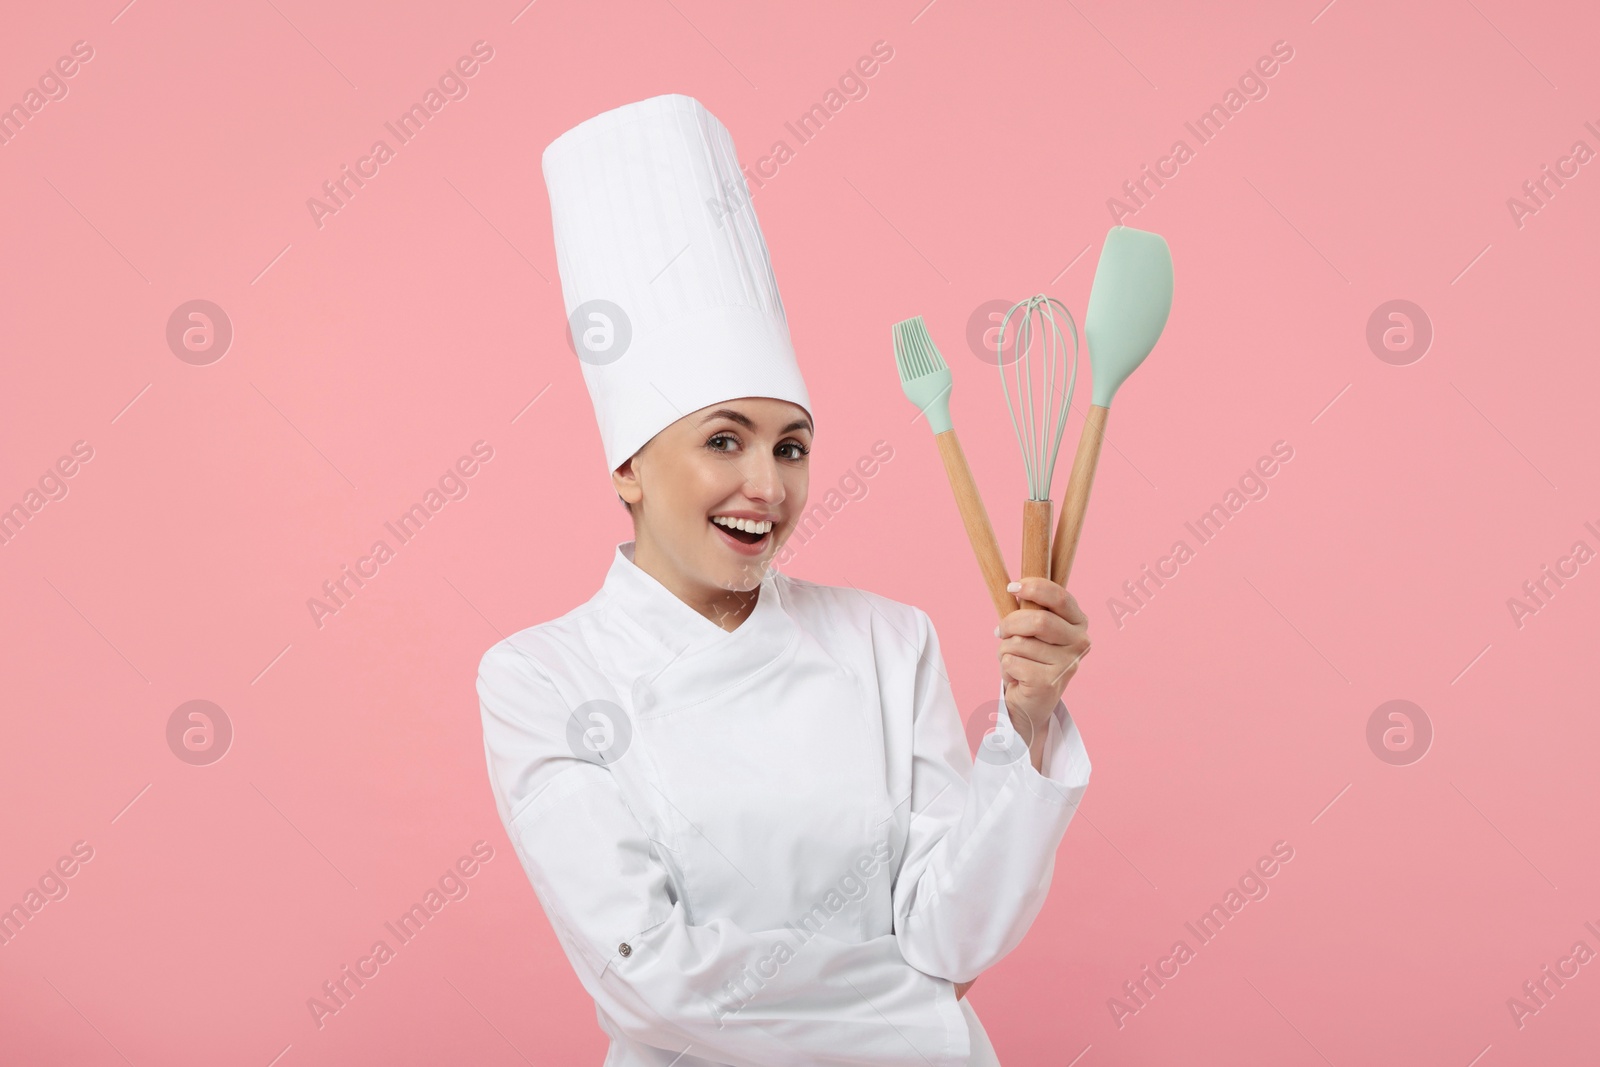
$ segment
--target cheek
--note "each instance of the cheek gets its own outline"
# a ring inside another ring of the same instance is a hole
[[[809,483],[809,470],[801,469],[794,472],[792,476],[786,479],[786,490],[789,500],[789,510],[796,515],[803,511],[808,499]]]
[[[703,521],[707,512],[729,493],[725,487],[726,475],[722,468],[727,465],[718,463],[715,457],[705,453],[691,452],[673,465],[671,475],[674,494],[681,503],[684,516]]]

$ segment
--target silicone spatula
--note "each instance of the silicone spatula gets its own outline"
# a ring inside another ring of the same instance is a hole
[[[1092,285],[1084,327],[1092,373],[1092,399],[1067,487],[1052,549],[1050,573],[1052,581],[1062,585],[1067,583],[1085,515],[1112,398],[1122,383],[1138,368],[1159,340],[1170,313],[1173,291],[1173,266],[1167,242],[1157,234],[1123,226],[1112,226],[1103,245]]]

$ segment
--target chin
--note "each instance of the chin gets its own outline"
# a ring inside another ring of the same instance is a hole
[[[763,558],[745,567],[738,576],[736,583],[729,586],[730,589],[746,592],[757,588],[762,582],[770,566],[770,560]]]
[[[770,556],[764,556],[744,562],[724,566],[718,580],[719,587],[736,592],[746,592],[756,589],[761,583],[771,565]]]

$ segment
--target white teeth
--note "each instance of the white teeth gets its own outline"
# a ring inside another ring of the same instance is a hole
[[[713,516],[711,521],[717,524],[755,534],[764,534],[772,529],[773,523],[769,521],[756,521],[725,516]]]

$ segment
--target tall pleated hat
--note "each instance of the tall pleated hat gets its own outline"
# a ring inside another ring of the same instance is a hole
[[[594,409],[609,469],[614,471],[666,426],[703,407],[747,396],[777,398],[811,410],[767,250],[729,132],[696,98],[668,93],[625,105],[588,119],[557,137],[543,151],[542,168],[550,200],[554,243],[568,325],[568,341],[578,357]]]

